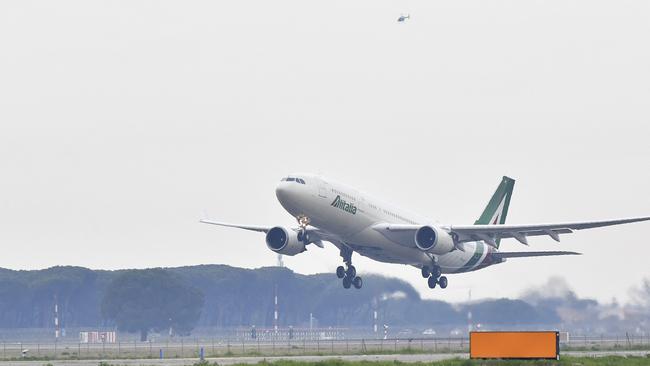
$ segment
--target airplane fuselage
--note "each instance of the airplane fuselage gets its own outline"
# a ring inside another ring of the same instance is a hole
[[[456,273],[473,271],[503,261],[490,256],[497,250],[480,241],[465,243],[464,251],[456,250],[435,257],[417,248],[400,245],[390,240],[371,226],[381,223],[422,225],[432,224],[431,220],[411,212],[405,211],[346,185],[330,181],[318,176],[303,174],[290,176],[300,178],[301,182],[284,180],[276,187],[276,196],[283,207],[294,217],[308,217],[310,225],[336,235],[353,250],[362,255],[381,262],[404,264],[419,267],[431,265],[435,260],[443,273]]]

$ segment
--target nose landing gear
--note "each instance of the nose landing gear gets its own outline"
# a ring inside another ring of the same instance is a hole
[[[301,215],[297,217],[299,228],[299,230],[297,236],[298,240],[306,245],[310,244],[310,239],[306,229],[310,222],[310,220],[307,216],[303,215]]]
[[[421,271],[423,278],[427,278],[428,286],[432,289],[439,285],[442,289],[446,288],[448,284],[448,280],[445,276],[441,276],[441,269],[436,263],[431,266],[426,266],[426,265],[421,268]]]
[[[352,265],[351,256],[353,251],[347,248],[342,248],[340,253],[343,258],[346,267],[341,266],[337,267],[336,272],[337,277],[342,280],[343,287],[347,289],[353,286],[357,289],[361,288],[363,283],[362,278],[356,275],[356,268]]]

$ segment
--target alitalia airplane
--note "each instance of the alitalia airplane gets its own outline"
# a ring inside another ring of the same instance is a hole
[[[503,262],[510,258],[568,255],[576,255],[581,253],[562,251],[499,252],[500,239],[512,238],[527,246],[529,236],[548,236],[559,242],[561,234],[567,234],[579,230],[650,220],[650,216],[602,221],[516,225],[505,225],[506,219],[515,181],[505,175],[483,212],[473,225],[442,225],[428,218],[401,209],[353,188],[313,174],[293,174],[282,179],[276,188],[276,196],[280,203],[298,222],[298,227],[240,225],[213,221],[204,219],[204,223],[266,233],[266,247],[279,254],[292,256],[305,252],[309,244],[323,248],[323,242],[329,242],[338,248],[345,265],[337,267],[336,274],[346,289],[352,286],[360,290],[363,281],[352,264],[352,254],[356,253],[381,262],[411,265],[420,269],[430,288],[446,288],[449,280],[443,274],[470,272]]]

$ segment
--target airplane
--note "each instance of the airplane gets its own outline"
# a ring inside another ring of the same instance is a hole
[[[201,219],[202,223],[266,233],[265,241],[268,248],[278,254],[293,256],[305,252],[309,244],[323,248],[323,242],[329,242],[338,248],[345,266],[339,266],[336,270],[337,277],[342,280],[343,287],[361,289],[363,282],[352,263],[352,254],[356,253],[380,262],[410,265],[418,268],[432,290],[437,286],[444,289],[448,286],[448,278],[442,274],[471,272],[504,262],[509,258],[533,257],[581,254],[569,251],[548,251],[504,252],[499,250],[501,239],[512,238],[527,246],[529,236],[548,236],[559,243],[561,234],[568,234],[578,230],[645,221],[650,217],[642,217],[601,221],[562,223],[509,225],[506,221],[515,181],[505,175],[479,218],[471,225],[452,225],[440,224],[426,217],[406,211],[353,188],[313,174],[293,174],[281,179],[275,190],[278,201],[298,222],[298,227],[240,225]]]
[[[402,14],[402,16],[401,14],[397,21],[400,22],[404,22],[408,19],[410,19],[410,14],[407,14],[406,16]]]

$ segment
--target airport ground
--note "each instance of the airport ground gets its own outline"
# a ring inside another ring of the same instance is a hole
[[[562,366],[566,365],[577,366],[638,366],[650,364],[650,354],[642,351],[611,351],[603,352],[580,351],[576,352],[566,352],[559,361],[551,360],[469,360],[467,353],[427,354],[347,355],[339,356],[286,356],[264,357],[230,357],[208,358],[203,361],[193,358],[161,359],[132,359],[116,360],[104,359],[82,360],[11,360],[0,361],[0,366],[129,366],[214,366],[218,365],[227,366],[249,365],[298,366],[393,366],[401,364],[407,364],[417,366],[425,365],[438,366],[485,366],[534,365]]]
[[[201,353],[207,358],[301,356],[379,355],[392,354],[413,355],[466,354],[469,350],[469,340],[463,337],[440,338],[372,339],[287,340],[281,341],[210,339],[191,338],[149,342],[130,341],[111,343],[36,342],[5,342],[0,345],[0,360],[12,360],[25,359],[30,360],[131,359],[198,359]],[[617,337],[584,336],[570,338],[568,342],[561,342],[561,351],[587,351],[592,352],[617,351],[645,351],[650,354],[650,340],[646,337]]]
[[[193,343],[183,342],[137,342],[106,344],[57,343],[43,344],[3,344],[1,366],[41,366],[45,365],[100,366],[116,365],[135,366],[191,366],[199,363],[201,351],[208,365],[246,365],[270,362],[284,364],[287,359],[295,362],[284,366],[327,366],[332,363],[341,366],[383,366],[383,362],[394,366],[395,361],[414,364],[423,363],[443,366],[468,365],[498,365],[494,363],[473,363],[468,360],[468,344],[466,338],[431,338],[433,339],[343,340],[305,340],[292,343],[215,341],[214,343],[197,340]],[[561,345],[562,362],[557,365],[650,365],[650,345],[642,342],[634,344],[628,338],[623,343],[613,339],[595,338]],[[566,358],[579,362],[563,363]],[[22,356],[21,350],[28,350],[26,357]],[[557,363],[542,363],[542,365],[553,365]],[[601,358],[597,362],[591,358]],[[602,364],[607,358],[610,362]]]

